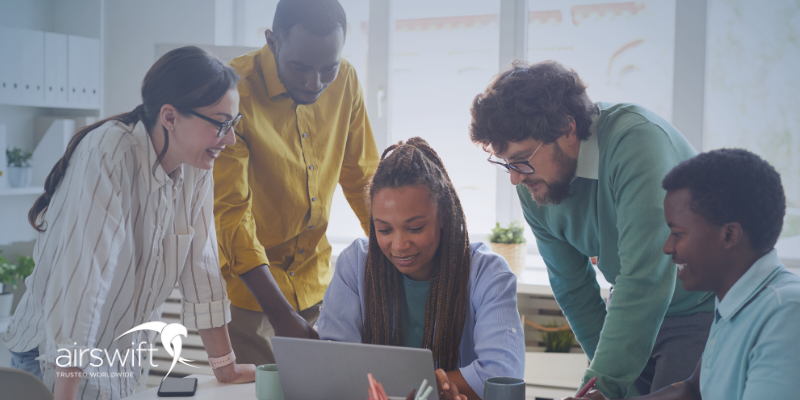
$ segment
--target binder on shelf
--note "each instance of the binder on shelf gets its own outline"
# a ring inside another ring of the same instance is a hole
[[[6,27],[0,27],[0,61],[0,73],[4,74],[0,78],[0,88],[3,92],[2,100],[7,102],[10,101],[16,101],[22,98],[22,84],[23,72],[20,60],[22,56],[22,29]]]
[[[43,186],[46,179],[55,164],[63,155],[75,130],[75,120],[57,117],[37,117],[34,121],[34,139],[36,144],[34,150],[31,162],[32,166],[32,173],[31,186]]]
[[[44,86],[45,94],[45,101],[50,104],[54,103],[67,104],[67,35],[49,32],[45,32],[44,36],[45,76],[45,82]]]
[[[85,54],[86,72],[87,74],[86,79],[87,85],[86,102],[90,104],[99,104],[100,92],[100,43],[98,39],[86,38],[85,48],[86,52]]]
[[[22,83],[21,88],[23,101],[27,103],[35,103],[44,101],[44,93],[43,89],[44,81],[44,32],[26,29],[21,29],[21,35],[22,51],[21,55],[22,73]]]

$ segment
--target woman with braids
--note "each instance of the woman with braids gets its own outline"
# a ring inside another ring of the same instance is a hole
[[[317,325],[321,339],[426,348],[432,351],[437,374],[440,398],[482,399],[485,379],[496,376],[524,377],[524,338],[516,301],[516,278],[504,259],[479,242],[470,244],[463,209],[443,164],[436,153],[423,139],[413,138],[385,149],[369,188],[371,215],[369,240],[358,239],[339,255],[332,281],[323,300],[324,306]]]
[[[183,47],[167,53],[152,66],[144,78],[141,91],[143,103],[130,112],[117,115],[76,131],[63,157],[56,164],[45,182],[45,193],[37,199],[29,213],[30,224],[40,232],[34,251],[35,271],[26,281],[27,289],[3,339],[12,354],[12,366],[38,375],[59,399],[119,399],[133,394],[144,361],[140,354],[152,347],[157,332],[127,331],[159,318],[159,310],[177,283],[183,296],[181,322],[188,329],[198,329],[219,382],[253,382],[256,367],[234,363],[226,324],[230,321],[229,303],[219,269],[214,221],[212,167],[221,149],[235,142],[239,98],[235,71],[198,47]]]

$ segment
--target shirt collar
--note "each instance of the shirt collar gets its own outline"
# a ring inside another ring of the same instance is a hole
[[[265,82],[267,88],[268,96],[272,98],[287,92],[285,87],[280,80],[278,73],[277,66],[275,58],[268,45],[264,45],[260,51],[260,61],[261,59],[262,72]]]
[[[576,176],[584,178],[597,180],[599,176],[599,147],[597,135],[597,125],[599,118],[599,114],[594,114],[592,117],[592,122],[589,128],[590,135],[588,139],[580,142],[579,154],[577,163]]]
[[[145,182],[148,182],[148,186],[149,194],[168,184],[175,185],[182,184],[183,178],[183,165],[181,164],[172,174],[177,178],[174,180],[167,175],[160,163],[156,167],[154,172],[153,165],[158,157],[149,134],[146,129],[144,123],[140,120],[135,125],[132,133],[140,146],[146,148],[146,152],[142,154],[140,162],[142,166],[140,173],[144,175]]]
[[[740,310],[770,282],[779,271],[782,266],[777,254],[777,250],[774,249],[760,258],[748,269],[743,276],[738,279],[727,293],[721,302],[717,297],[715,300],[717,311],[720,318],[728,319],[734,316]]]

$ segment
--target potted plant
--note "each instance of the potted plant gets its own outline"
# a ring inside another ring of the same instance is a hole
[[[571,389],[575,389],[589,363],[587,356],[581,351],[572,352],[575,342],[575,336],[569,325],[560,325],[555,321],[542,325],[524,318],[524,323],[538,330],[544,347],[544,352],[538,351],[526,351],[526,365],[525,378],[527,382]]]
[[[15,303],[19,301],[25,289],[24,279],[32,274],[34,266],[34,262],[32,257],[18,256],[16,265],[9,263],[5,258],[0,255],[0,317],[10,316],[13,311]]]
[[[16,288],[16,283],[17,279],[16,275],[15,266],[9,263],[5,258],[0,255],[0,317],[10,316],[13,302],[14,292]]]
[[[14,188],[19,188],[26,187],[30,184],[32,171],[29,161],[33,155],[31,151],[24,151],[18,147],[10,150],[6,149],[6,155],[8,167],[8,177],[9,185]]]
[[[523,228],[521,223],[511,223],[508,228],[502,228],[498,222],[489,237],[490,246],[491,250],[505,258],[514,273],[519,277],[525,265],[525,260],[527,252],[525,241]]]

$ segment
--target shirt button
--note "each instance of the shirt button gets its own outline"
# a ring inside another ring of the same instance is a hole
[[[309,170],[313,170],[314,168],[313,164],[312,166],[311,164],[309,167]]]
[[[304,254],[305,250],[303,249],[301,249],[300,252],[300,254]]]
[[[312,199],[312,202],[314,202],[316,201],[316,197],[312,197],[311,201]]]
[[[303,138],[306,138],[307,137],[307,133],[304,132],[302,135]]]
[[[511,329],[512,333],[516,333],[518,331],[514,328]]]
[[[291,276],[294,276],[294,273],[293,272],[289,272],[290,277]]]
[[[307,228],[310,229],[314,228],[313,227],[313,225],[311,225]]]

